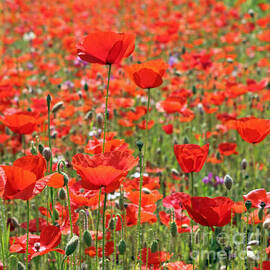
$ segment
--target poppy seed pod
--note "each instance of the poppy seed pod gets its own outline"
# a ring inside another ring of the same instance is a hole
[[[42,152],[42,154],[46,160],[48,162],[49,162],[52,156],[52,153],[50,148],[49,147],[45,147]]]
[[[74,253],[78,245],[79,241],[79,237],[76,235],[74,235],[69,241],[66,246],[65,251],[65,255],[68,256],[69,256]]]
[[[64,103],[65,102],[61,101],[57,103],[53,106],[52,111],[52,113],[56,114],[57,112],[58,111],[63,107]]]
[[[231,175],[226,174],[228,175],[225,175],[224,180],[224,184],[227,189],[230,190],[232,186],[233,182],[233,179],[229,176]]]
[[[143,147],[143,142],[140,140],[139,139],[136,143],[137,146],[140,152],[141,152],[141,151]]]
[[[66,193],[65,189],[61,188],[58,193],[58,196],[60,200],[65,200],[66,198]]]

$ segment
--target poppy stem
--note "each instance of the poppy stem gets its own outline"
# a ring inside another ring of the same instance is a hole
[[[105,193],[104,201],[103,212],[103,231],[102,246],[102,269],[105,270],[105,213],[106,209],[107,195],[106,190]]]
[[[99,192],[98,207],[98,214],[97,219],[96,234],[95,244],[96,250],[96,270],[98,270],[98,231],[99,227],[100,215],[100,207],[101,195],[102,191],[101,188]]]
[[[30,217],[29,219],[30,213],[30,204],[28,199],[27,201],[27,234],[26,249],[26,269],[28,270],[29,268],[28,254],[29,242],[29,223]]]
[[[51,144],[51,140],[50,125],[50,114],[51,100],[51,96],[49,95],[47,96],[47,100],[48,116],[48,137],[49,147],[52,154]],[[50,174],[52,171],[52,157],[51,155],[50,162]]]
[[[111,74],[111,64],[109,64],[108,73],[108,78],[106,94],[105,111],[104,123],[103,138],[103,148],[102,152],[104,153],[105,147],[106,131],[107,127],[107,118],[108,102],[109,90],[109,86]]]
[[[68,184],[67,182],[66,187],[67,191],[68,203],[69,217],[70,223],[71,237],[73,236],[73,227],[72,223],[71,208],[70,197]]]
[[[192,198],[194,195],[194,175],[192,171],[191,173],[191,192]]]

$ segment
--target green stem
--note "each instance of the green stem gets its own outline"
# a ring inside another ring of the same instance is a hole
[[[191,172],[191,192],[192,198],[194,195],[194,174],[195,173]]]
[[[105,215],[106,208],[107,194],[105,190],[104,204],[103,209],[103,231],[102,246],[102,269],[105,270],[105,218],[106,220]]]
[[[71,237],[73,236],[73,227],[72,223],[71,208],[70,197],[68,183],[66,184],[67,192],[68,202],[69,216],[70,223]]]
[[[30,213],[30,204],[28,199],[27,201],[27,234],[26,249],[26,269],[28,270],[29,268],[28,256],[29,236],[29,223],[30,217],[29,219]]]
[[[101,192],[102,194],[101,188],[99,192],[98,207],[98,214],[97,219],[96,234],[95,244],[96,250],[96,270],[98,270],[98,231],[99,227],[100,213],[100,208]]]
[[[147,106],[146,121],[145,142],[144,146],[143,161],[143,169],[145,168],[146,162],[146,156],[147,148],[149,133],[148,126],[149,118],[150,104],[151,94],[151,90],[149,87],[148,92],[148,99]]]
[[[108,70],[108,79],[106,92],[106,96],[105,111],[104,123],[103,138],[103,149],[102,151],[104,154],[105,146],[106,131],[107,127],[107,116],[108,104],[109,88],[110,79],[111,73],[111,65],[110,63]]]
[[[47,96],[47,100],[48,116],[48,135],[49,147],[52,153],[51,144],[51,140],[50,125],[50,110],[51,100],[51,96],[49,95]],[[52,157],[51,155],[50,162],[50,174],[52,171]]]

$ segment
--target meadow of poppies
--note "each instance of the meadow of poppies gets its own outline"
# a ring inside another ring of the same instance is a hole
[[[1,37],[0,60],[0,269],[7,270],[99,270],[157,270],[270,270],[270,37],[270,3],[266,0],[109,0],[5,0],[0,3]]]

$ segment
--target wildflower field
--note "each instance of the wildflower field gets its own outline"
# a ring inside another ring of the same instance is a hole
[[[0,2],[0,217],[0,270],[157,270],[270,270],[270,21],[270,0],[58,0],[5,0]]]

